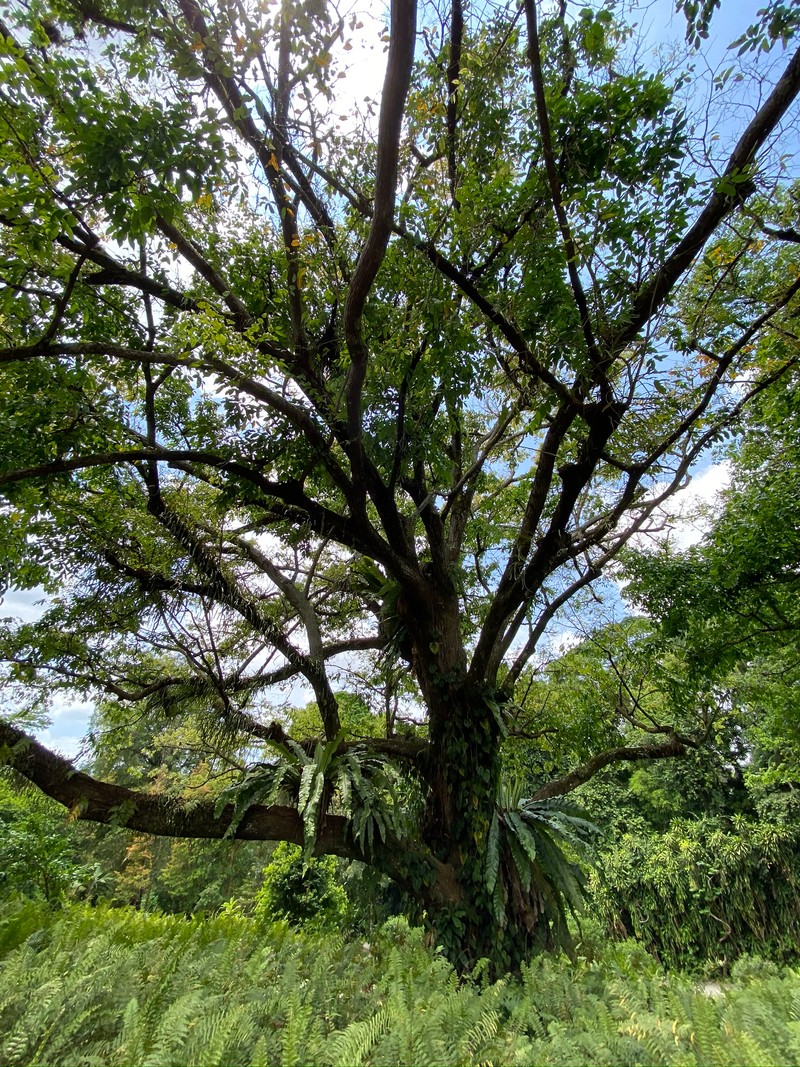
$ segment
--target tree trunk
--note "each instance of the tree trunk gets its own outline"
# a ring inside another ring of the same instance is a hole
[[[488,958],[490,975],[499,976],[508,971],[518,971],[520,964],[537,951],[560,944],[569,947],[562,903],[542,869],[534,868],[529,887],[525,888],[506,841],[502,837],[493,893],[489,878],[488,845],[493,817],[503,818],[498,806],[501,767],[498,740],[500,729],[496,700],[466,683],[443,688],[442,705],[430,709],[430,761],[426,775],[429,789],[422,840],[457,882],[458,894],[437,892],[435,901],[424,901],[436,944],[440,944],[459,971],[471,970],[480,959]]]
[[[488,958],[493,974],[514,970],[535,949],[553,944],[552,922],[559,917],[544,897],[542,883],[534,884],[526,891],[515,876],[512,862],[500,863],[502,909],[493,896],[487,880],[487,849],[491,824],[497,810],[501,776],[500,739],[503,696],[468,680],[457,600],[441,598],[431,612],[413,621],[414,665],[428,707],[429,749],[422,771],[428,793],[422,830],[423,842],[457,882],[458,894],[437,892],[435,900],[422,900],[436,941],[459,970],[471,969],[481,958]]]

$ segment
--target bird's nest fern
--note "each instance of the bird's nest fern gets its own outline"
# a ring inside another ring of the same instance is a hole
[[[318,829],[323,816],[330,810],[349,818],[353,840],[366,857],[372,850],[377,837],[384,843],[389,835],[402,837],[408,828],[409,818],[407,800],[402,794],[408,786],[398,768],[386,757],[358,744],[341,750],[342,735],[326,743],[318,742],[311,753],[293,741],[271,743],[278,756],[274,761],[256,764],[245,773],[241,779],[224,790],[217,800],[216,813],[220,813],[226,805],[233,803],[233,812],[226,834],[232,837],[251,806],[284,803],[296,806],[302,818],[304,858],[309,859],[313,853]]]
[[[575,914],[583,905],[585,876],[577,860],[586,856],[599,831],[579,807],[563,799],[535,800],[523,797],[520,788],[502,784],[488,833],[485,860],[485,886],[490,898],[492,913],[501,928],[507,925],[509,903],[530,933],[543,917],[553,920],[556,941],[564,941],[567,911]]]

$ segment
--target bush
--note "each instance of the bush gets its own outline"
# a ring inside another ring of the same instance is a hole
[[[90,892],[97,875],[95,868],[80,863],[75,827],[61,806],[29,788],[20,788],[0,771],[0,896],[4,897],[18,893],[55,903],[69,897],[75,898]]]
[[[282,919],[301,926],[310,925],[317,928],[340,928],[346,924],[348,916],[348,898],[338,878],[337,861],[332,855],[304,862],[301,848],[282,841],[277,845],[270,863],[264,868],[262,885],[255,895],[255,914],[258,919],[271,922]]]
[[[800,954],[800,828],[735,817],[726,828],[716,819],[676,820],[664,834],[625,834],[615,848],[603,856],[592,884],[593,898],[611,931],[620,936],[635,936],[667,966],[683,968],[709,964],[725,972],[740,955],[758,953],[783,962],[795,962]]]

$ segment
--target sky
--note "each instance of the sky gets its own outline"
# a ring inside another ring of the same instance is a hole
[[[383,20],[368,11],[355,10],[363,28],[347,34],[351,47],[341,55],[348,68],[347,77],[337,83],[337,113],[344,115],[356,110],[367,114],[370,102],[379,98],[386,60],[385,45],[379,40]],[[727,466],[706,459],[699,467],[689,486],[669,503],[670,522],[663,535],[681,548],[699,540],[705,529],[704,521],[690,517],[696,513],[698,503],[710,503],[728,481]],[[52,725],[37,734],[42,741],[69,758],[76,755],[87,727],[91,704],[77,697],[73,700],[59,699],[52,708]],[[655,0],[647,5],[638,6],[636,18],[640,25],[648,48],[680,47],[685,33],[685,18],[674,11],[672,0]],[[740,0],[723,0],[722,10],[716,14],[706,52],[712,69],[718,67],[725,59],[728,44],[743,32],[753,18],[754,5]],[[38,591],[20,591],[11,589],[0,603],[0,616],[14,616],[31,622],[42,610],[42,593]],[[718,117],[721,131],[731,121],[740,129],[742,125],[741,107],[747,107],[747,98],[733,106],[729,115],[722,111]],[[311,695],[299,688],[292,696],[297,703],[304,703]]]

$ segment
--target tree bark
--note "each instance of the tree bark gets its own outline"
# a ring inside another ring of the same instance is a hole
[[[5,720],[0,719],[0,764],[5,764],[41,789],[47,796],[68,808],[76,819],[123,827],[139,832],[168,837],[219,839],[226,837],[234,814],[233,804],[225,806],[217,816],[213,801],[187,803],[181,799],[140,792],[97,779],[76,769],[70,761],[57,755]],[[372,864],[417,898],[423,907],[437,908],[457,903],[463,894],[452,867],[437,860],[426,848],[389,838],[369,854],[362,852],[352,837],[348,818],[327,813],[318,828],[314,854],[331,854]],[[304,840],[302,818],[296,809],[280,805],[252,805],[230,836],[237,839],[286,841],[301,846]]]

